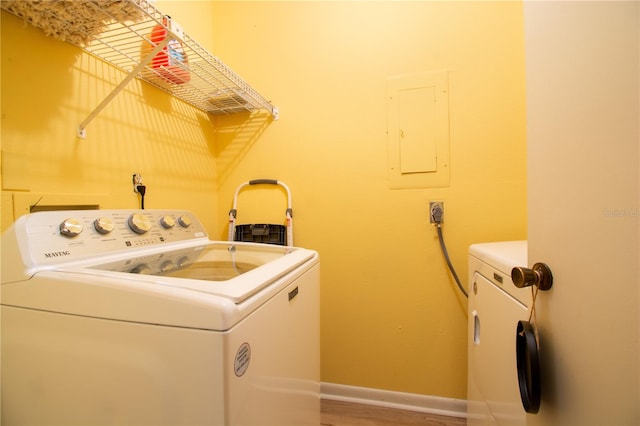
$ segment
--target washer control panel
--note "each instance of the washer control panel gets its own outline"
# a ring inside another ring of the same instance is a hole
[[[13,225],[19,228],[21,252],[29,255],[32,265],[45,264],[52,264],[139,248],[166,245],[172,243],[194,240],[208,241],[208,236],[199,220],[191,212],[176,210],[76,210],[74,211],[45,211],[23,216]]]

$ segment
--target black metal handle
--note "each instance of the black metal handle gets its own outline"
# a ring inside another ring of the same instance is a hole
[[[266,184],[277,185],[278,183],[278,181],[274,179],[257,179],[249,181],[249,185]]]
[[[553,281],[553,277],[550,269],[545,263],[535,263],[532,269],[524,267],[514,267],[511,272],[511,278],[514,285],[519,288],[535,285],[541,290],[548,290],[552,287]]]

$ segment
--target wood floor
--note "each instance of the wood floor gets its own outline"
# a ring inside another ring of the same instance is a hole
[[[466,419],[462,418],[442,416],[426,413],[415,412],[383,407],[378,407],[323,399],[321,403],[321,426],[418,426],[466,426]]]

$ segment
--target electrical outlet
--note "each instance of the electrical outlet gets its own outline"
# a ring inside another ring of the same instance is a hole
[[[429,206],[429,216],[431,224],[442,224],[443,220],[444,212],[444,203],[441,201],[430,201]]]
[[[133,173],[132,177],[133,191],[136,193],[138,193],[138,188],[136,188],[140,185],[142,185],[142,176],[138,173]]]

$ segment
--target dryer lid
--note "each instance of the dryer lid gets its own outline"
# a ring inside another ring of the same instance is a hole
[[[527,257],[528,245],[526,240],[520,240],[516,241],[508,241],[484,243],[474,244],[469,247],[469,254],[477,258],[486,264],[489,265],[510,277],[511,271],[513,267],[527,265]]]

